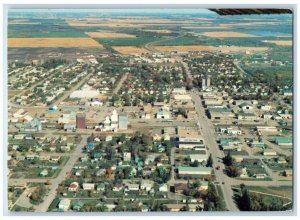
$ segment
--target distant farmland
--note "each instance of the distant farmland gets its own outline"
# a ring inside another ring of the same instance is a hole
[[[279,46],[292,46],[293,44],[292,40],[266,40],[262,42],[272,43],[275,44]]]
[[[203,35],[207,37],[220,38],[242,38],[255,37],[259,37],[259,36],[237,32],[223,32],[219,31],[221,32],[205,32],[200,34]]]
[[[87,35],[93,38],[135,38],[136,36],[134,35],[122,33],[106,32],[86,32]]]
[[[20,48],[24,47],[33,48],[45,47],[43,48],[52,47],[59,47],[66,48],[75,47],[96,48],[101,48],[102,46],[101,44],[94,40],[90,38],[9,38],[8,41],[8,47],[11,48]]]
[[[138,47],[143,46],[148,43],[154,41],[158,40],[161,38],[149,37],[138,37],[136,38],[101,38],[97,39],[101,44],[109,46],[136,46]]]
[[[189,46],[154,46],[153,48],[161,52],[183,52],[202,51],[219,51],[225,53],[242,53],[247,51],[251,51],[262,52],[268,50],[268,47],[245,47],[233,46],[229,47],[225,46],[219,47],[213,46],[195,45],[191,45]]]

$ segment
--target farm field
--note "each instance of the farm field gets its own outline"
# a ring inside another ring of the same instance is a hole
[[[122,33],[106,32],[86,32],[86,34],[92,38],[136,38],[136,36],[134,35]]]
[[[181,52],[200,51],[220,51],[224,53],[238,53],[248,51],[252,51],[261,52],[266,51],[269,49],[266,47],[241,47],[237,46],[225,47],[227,46],[221,47],[210,46],[198,45],[191,45],[189,46],[154,46],[154,50],[155,49],[161,52]]]
[[[142,31],[148,32],[161,33],[166,34],[171,33],[173,32],[169,30],[165,30],[161,29],[162,30],[158,29],[146,29]]]
[[[153,37],[138,37],[136,38],[99,38],[95,40],[99,41],[101,44],[109,46],[136,46],[138,47],[143,46],[148,43],[150,42],[159,40],[161,38]]]
[[[144,26],[139,24],[123,23],[120,22],[116,23],[93,23],[77,22],[68,22],[68,25],[72,27],[142,27]]]
[[[137,54],[139,55],[145,53],[149,53],[149,51],[144,48],[137,47],[133,46],[116,46],[112,47],[112,48],[119,53],[124,55]]]
[[[292,40],[268,40],[266,41],[262,41],[265,42],[272,43],[277,45],[280,46],[292,46],[293,44]]]
[[[205,32],[200,34],[203,35],[207,37],[220,38],[242,38],[255,37],[259,37],[259,36],[237,32]]]
[[[51,47],[61,47],[65,48],[76,47],[83,47],[90,48],[88,47],[97,48],[101,48],[102,46],[101,44],[94,40],[90,38],[9,38],[8,41],[8,47],[11,48],[16,47],[14,48],[19,48],[26,47],[33,48],[46,47],[44,48]]]

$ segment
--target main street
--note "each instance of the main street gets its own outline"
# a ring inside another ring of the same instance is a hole
[[[214,128],[212,124],[209,120],[205,115],[205,110],[201,103],[200,96],[199,98],[199,93],[193,90],[191,95],[194,102],[198,117],[197,119],[200,130],[205,142],[208,149],[209,147],[208,152],[212,154],[213,162],[215,166],[217,165],[221,167],[221,171],[225,168],[223,164],[224,163],[217,162],[220,161],[224,156],[224,152],[220,151],[215,138],[214,135]],[[215,175],[216,181],[220,183],[224,182],[224,184],[220,184],[224,197],[225,202],[228,210],[231,211],[239,211],[237,207],[233,198],[233,192],[231,188],[231,185],[226,182],[228,181],[225,180],[223,172],[217,171],[215,171]]]

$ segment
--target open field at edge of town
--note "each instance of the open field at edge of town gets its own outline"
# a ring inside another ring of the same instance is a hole
[[[259,37],[259,36],[237,32],[231,32],[227,31],[229,32],[204,32],[200,34],[203,35],[207,37],[220,38],[238,38]]]
[[[291,46],[293,45],[293,41],[291,40],[269,40],[265,41],[262,42],[264,42],[273,43],[277,45],[278,46]]]
[[[102,45],[98,42],[90,38],[9,38],[8,41],[8,47],[11,48],[15,47],[19,48],[26,47],[32,48],[45,47],[60,47],[67,48],[76,47],[80,47],[91,48],[89,47],[96,48],[102,48]]]
[[[144,48],[137,47],[133,46],[116,46],[112,47],[113,49],[121,54],[125,55],[134,54],[141,54],[149,52],[149,51]]]

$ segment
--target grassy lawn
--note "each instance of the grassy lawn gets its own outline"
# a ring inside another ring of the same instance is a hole
[[[43,177],[39,175],[42,170],[44,170],[44,168],[31,168],[29,172],[29,173],[24,177],[28,179],[33,178],[56,178],[60,172],[62,170],[58,168],[58,169],[53,170],[48,169],[48,175],[44,177]]]
[[[254,186],[246,186],[247,189],[251,191],[255,191],[269,194],[281,196],[286,197],[291,199],[293,193],[292,186],[288,186],[272,187]],[[239,188],[239,186],[235,186],[238,188]]]
[[[16,212],[27,212],[31,210],[28,208],[23,207],[18,205],[14,205],[12,209],[11,210],[11,211]]]
[[[220,185],[216,185],[217,192],[222,202],[224,207],[226,207],[226,205],[224,200],[224,196]]]

